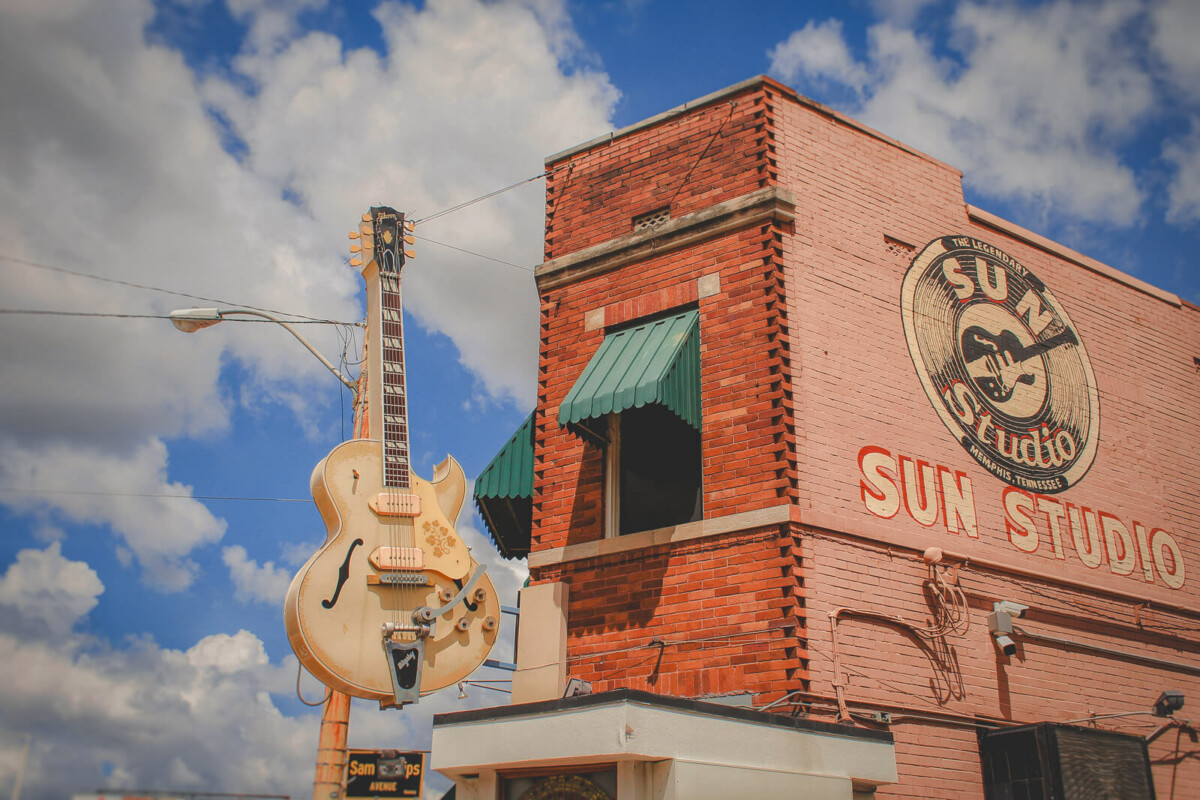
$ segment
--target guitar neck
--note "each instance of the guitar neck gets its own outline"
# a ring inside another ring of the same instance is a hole
[[[408,488],[411,484],[407,403],[403,337],[403,324],[399,275],[381,275],[380,286],[381,296],[380,347],[382,354],[381,382],[383,390],[383,465],[384,485],[389,487]]]
[[[1074,344],[1078,341],[1073,330],[1069,328],[1066,328],[1057,334],[1041,342],[1036,342],[1024,348],[1019,355],[1019,361],[1023,361],[1035,355],[1039,355],[1047,351],[1062,345],[1069,344]]]
[[[373,253],[363,272],[368,287],[368,416],[372,436],[382,441],[382,474],[385,487],[408,489],[411,485],[411,476],[400,276],[403,243],[402,216],[388,208],[374,208],[372,212]],[[364,241],[363,254],[366,262],[368,250]]]

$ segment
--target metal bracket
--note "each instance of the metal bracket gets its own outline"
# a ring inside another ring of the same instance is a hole
[[[479,564],[477,569],[470,579],[452,599],[435,611],[426,606],[419,607],[413,611],[413,617],[414,623],[427,625],[442,616],[459,603],[463,601],[486,571],[486,564]]]

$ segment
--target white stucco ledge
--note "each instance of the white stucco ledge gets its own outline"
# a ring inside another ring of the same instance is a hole
[[[634,790],[621,797],[674,798],[730,797],[730,787],[778,787],[755,797],[807,797],[838,800],[869,796],[873,787],[896,782],[897,776],[892,734],[633,690],[618,690],[595,695],[434,715],[431,766],[467,790],[481,783],[492,788],[504,772],[584,765],[617,766],[619,782]]]

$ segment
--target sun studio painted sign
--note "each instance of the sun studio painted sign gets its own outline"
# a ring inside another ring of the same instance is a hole
[[[963,236],[946,236],[930,242],[912,263],[903,282],[901,306],[907,344],[922,385],[942,420],[976,462],[1008,484],[1043,493],[1058,493],[1077,483],[1092,465],[1099,436],[1099,396],[1085,348],[1067,314],[1046,285],[1011,256],[979,240]]]
[[[923,388],[942,422],[972,458],[1006,484],[993,514],[1002,515],[1009,543],[1024,554],[1046,549],[1057,559],[1075,558],[1083,565],[1180,589],[1185,582],[1185,569],[1179,544],[1168,531],[1054,496],[1078,484],[1092,465],[1098,448],[1100,417],[1099,394],[1083,341],[1062,305],[1044,282],[1005,252],[969,236],[944,236],[931,241],[912,262],[902,283],[901,308],[906,342]],[[866,509],[878,518],[891,519],[900,513],[930,528],[940,520],[948,532],[979,539],[980,515],[972,479],[960,470],[869,444],[858,451],[861,497]]]

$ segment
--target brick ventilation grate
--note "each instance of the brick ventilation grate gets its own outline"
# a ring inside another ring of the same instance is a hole
[[[668,207],[664,207],[641,215],[635,216],[632,221],[634,232],[638,232],[659,227],[670,220],[670,212]]]

